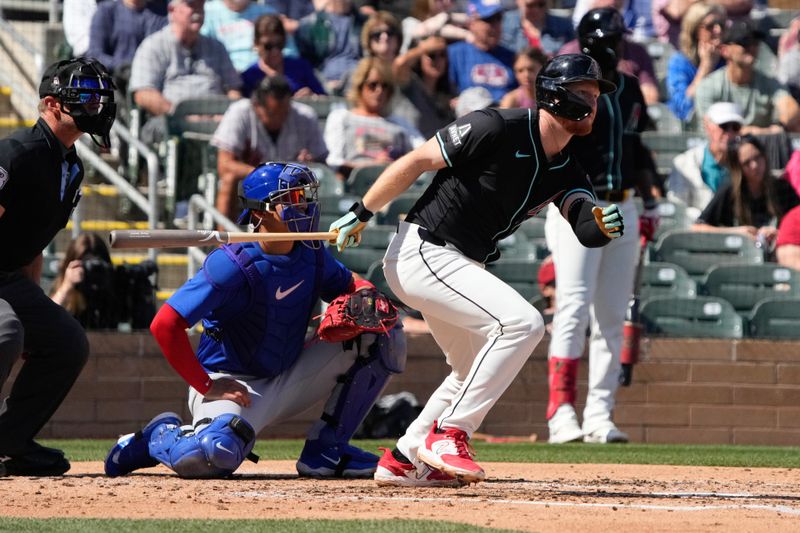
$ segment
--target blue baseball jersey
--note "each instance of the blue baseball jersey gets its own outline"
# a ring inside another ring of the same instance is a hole
[[[301,354],[310,316],[319,295],[326,302],[347,291],[353,274],[324,249],[314,250],[298,243],[288,255],[266,255],[255,242],[218,248],[209,255],[202,269],[166,302],[191,324],[202,320],[204,330],[197,352],[199,361],[207,372],[223,372],[258,377],[275,377],[290,368]]]
[[[488,51],[484,51],[467,42],[458,42],[448,46],[449,74],[451,80],[457,88],[459,93],[471,87],[479,86],[484,87],[490,92],[495,102],[499,102],[506,93],[517,86],[513,71],[514,53],[500,45]]]

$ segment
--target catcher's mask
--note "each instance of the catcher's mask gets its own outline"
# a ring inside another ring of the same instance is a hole
[[[616,84],[603,79],[599,65],[594,59],[587,55],[581,54],[565,54],[554,57],[546,63],[537,76],[536,83],[536,92],[537,106],[547,110],[556,115],[570,120],[579,121],[584,119],[592,113],[592,106],[581,97],[569,90],[570,84],[582,81],[597,81],[601,93],[608,93],[616,90]]]
[[[319,182],[311,170],[302,164],[267,162],[256,167],[239,185],[239,198],[242,204],[243,210],[238,220],[239,224],[250,223],[252,211],[262,211],[280,212],[281,220],[285,222],[291,232],[316,232],[319,218],[318,195]],[[314,248],[319,247],[319,241],[301,241],[307,246]],[[276,209],[279,204],[283,208],[279,211]]]
[[[43,75],[39,89],[39,97],[52,96],[61,102],[63,111],[73,118],[78,129],[90,134],[96,145],[107,148],[111,145],[109,135],[115,119],[117,106],[114,100],[114,84],[108,71],[99,61],[89,58],[78,58],[56,62],[49,66]]]
[[[583,53],[591,56],[597,61],[603,72],[607,74],[616,70],[619,61],[618,48],[624,34],[628,33],[624,20],[620,12],[611,7],[591,9],[581,18],[577,30],[579,44]]]

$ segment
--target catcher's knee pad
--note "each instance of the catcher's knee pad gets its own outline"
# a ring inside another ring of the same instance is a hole
[[[160,439],[151,439],[150,452],[152,456],[184,478],[217,478],[226,477],[233,473],[251,452],[255,442],[255,432],[251,425],[238,415],[224,414],[215,418],[206,426],[197,432],[185,433],[179,428],[163,433]]]
[[[404,371],[406,359],[406,346],[405,337],[402,327],[395,327],[386,334],[376,335],[362,335],[362,341],[373,340],[364,353],[359,355],[348,371],[340,376],[321,418],[334,430],[336,442],[347,442],[361,423],[392,375]]]

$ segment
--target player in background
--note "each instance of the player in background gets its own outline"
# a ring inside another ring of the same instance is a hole
[[[350,445],[350,439],[392,374],[402,372],[405,362],[405,340],[401,327],[382,335],[364,334],[346,343],[329,343],[306,337],[308,323],[319,297],[327,301],[366,284],[333,258],[320,241],[279,242],[225,245],[209,254],[201,271],[181,287],[160,309],[150,328],[169,362],[190,386],[189,401],[192,423],[185,427],[175,413],[163,413],[152,420],[142,431],[121,437],[106,457],[105,472],[114,477],[161,462],[184,478],[214,478],[230,476],[251,453],[257,434],[265,427],[286,420],[324,399],[329,398],[321,417],[310,429],[297,468],[299,475],[317,477],[372,477],[379,457]],[[315,232],[318,222],[317,179],[307,167],[298,164],[266,163],[257,167],[243,180],[239,195],[244,207],[238,223],[249,223],[255,232]],[[186,330],[201,320],[204,329],[196,354],[192,350]]]
[[[613,8],[599,8],[588,11],[578,26],[578,38],[583,52],[596,60],[602,69],[603,78],[617,85],[617,89],[600,97],[597,114],[590,135],[571,140],[569,148],[590,176],[599,205],[606,206],[613,202],[620,207],[628,229],[624,236],[602,249],[586,248],[575,236],[556,208],[550,206],[545,227],[548,247],[552,252],[556,270],[556,308],[549,351],[549,376],[550,396],[546,415],[550,432],[549,443],[561,443],[579,440],[589,442],[628,442],[628,436],[617,429],[612,420],[615,395],[620,379],[620,353],[624,319],[632,288],[638,254],[640,230],[651,240],[657,223],[656,200],[651,189],[654,164],[639,135],[647,123],[646,105],[636,78],[619,72],[617,66],[623,36],[626,30],[621,14]],[[591,325],[589,358],[589,389],[582,426],[578,422],[575,406],[578,362],[584,350],[587,328]],[[633,199],[636,188],[644,200],[644,212],[640,220]]]
[[[517,292],[485,269],[485,264],[500,257],[496,242],[515,232],[519,225],[552,201],[584,245],[592,247],[603,246],[623,233],[623,220],[615,205],[596,210],[590,180],[565,148],[573,135],[584,135],[590,132],[599,95],[616,89],[613,83],[603,80],[597,63],[588,56],[576,54],[556,57],[546,64],[538,76],[536,92],[539,111],[528,109],[483,109],[467,114],[437,132],[434,137],[387,168],[360,202],[330,227],[338,232],[338,248],[357,245],[362,231],[371,216],[407,188],[425,171],[438,170],[431,184],[398,227],[384,257],[384,271],[390,287],[403,302],[421,312],[452,370],[392,450],[385,449],[374,478],[387,485],[436,486],[482,481],[485,471],[473,461],[468,439],[515,377],[545,333],[541,314]]]

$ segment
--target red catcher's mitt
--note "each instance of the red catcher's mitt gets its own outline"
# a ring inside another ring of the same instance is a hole
[[[364,281],[358,281],[354,292],[342,295],[331,301],[320,323],[317,333],[322,340],[329,342],[340,342],[352,339],[364,332],[385,333],[394,326],[398,318],[398,313],[395,307],[384,294],[377,290],[371,283]]]

